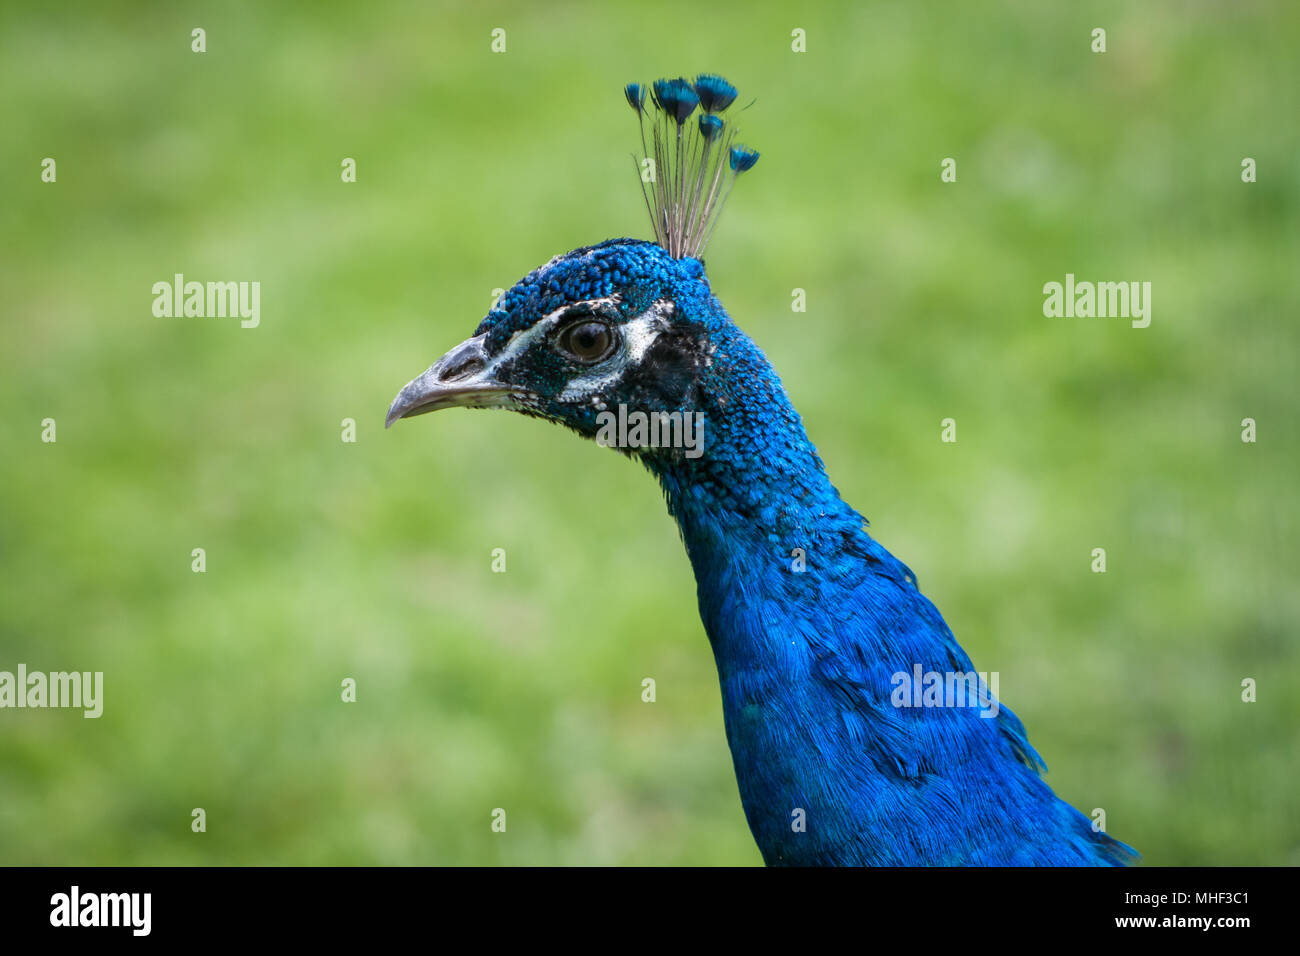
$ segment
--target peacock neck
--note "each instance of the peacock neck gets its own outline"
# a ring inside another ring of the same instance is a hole
[[[897,623],[927,613],[907,569],[866,533],[863,517],[841,499],[776,376],[755,349],[716,352],[711,370],[724,373],[700,392],[707,438],[699,458],[659,456],[643,459],[660,480],[695,572],[700,616],[714,653],[726,732],[746,816],[767,862],[900,862],[901,857],[865,852],[856,840],[864,819],[882,818],[890,810],[871,801],[883,773],[876,760],[863,760],[862,738],[898,736],[894,713],[860,703],[889,698],[881,675],[898,670]],[[819,821],[810,839],[791,837],[791,814],[802,808]],[[944,648],[917,631],[914,646],[938,661]],[[852,695],[850,723],[845,724],[846,695]]]
[[[705,441],[699,458],[665,457],[645,461],[662,484],[670,513],[677,522],[697,580],[701,615],[722,669],[743,659],[756,663],[770,650],[767,638],[746,632],[745,623],[761,613],[770,619],[795,616],[808,606],[835,600],[840,588],[845,599],[861,575],[861,564],[880,548],[864,531],[864,518],[841,499],[777,378],[751,343],[744,355],[762,360],[751,374],[729,375],[703,392]]]
[[[860,533],[864,520],[839,497],[781,382],[759,347],[727,319],[717,299],[712,299],[708,359],[692,406],[699,418],[702,441],[697,455],[660,455],[643,459],[664,488],[670,513],[677,520],[699,575],[701,559],[716,559],[722,553],[753,560],[792,561],[792,549],[833,548],[845,532]]]

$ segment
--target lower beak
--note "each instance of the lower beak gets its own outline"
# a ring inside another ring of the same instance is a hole
[[[385,428],[390,427],[394,421],[450,407],[513,407],[517,396],[524,390],[498,382],[492,377],[484,343],[485,335],[478,335],[458,345],[437,361],[427,370],[407,384],[394,399],[386,415]]]

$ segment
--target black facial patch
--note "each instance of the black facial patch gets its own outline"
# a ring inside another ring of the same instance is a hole
[[[671,327],[660,332],[638,363],[629,367],[618,387],[619,398],[630,407],[646,411],[662,411],[691,410],[697,407],[698,392],[707,360],[707,340],[703,331],[691,328]]]

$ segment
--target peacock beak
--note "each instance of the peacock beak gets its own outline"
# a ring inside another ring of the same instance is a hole
[[[450,407],[514,407],[516,397],[526,391],[497,381],[493,376],[492,365],[484,348],[485,335],[477,335],[458,345],[435,362],[430,368],[407,384],[396,396],[387,413],[385,427],[390,427],[394,421]]]

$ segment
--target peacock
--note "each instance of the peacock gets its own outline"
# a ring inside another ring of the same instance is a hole
[[[503,408],[558,423],[641,461],[660,484],[694,571],[700,617],[715,655],[726,733],[747,821],[767,865],[1126,865],[1137,855],[1056,796],[1039,775],[1046,770],[1018,718],[995,698],[996,683],[978,672],[908,568],[868,534],[865,519],[839,496],[770,362],[714,297],[701,259],[727,197],[760,154],[737,140],[736,87],[719,75],[628,84],[623,92],[639,123],[641,152],[633,156],[655,241],[617,238],[561,254],[524,276],[497,301],[470,337],[401,389],[388,410],[386,423],[450,407]]]

